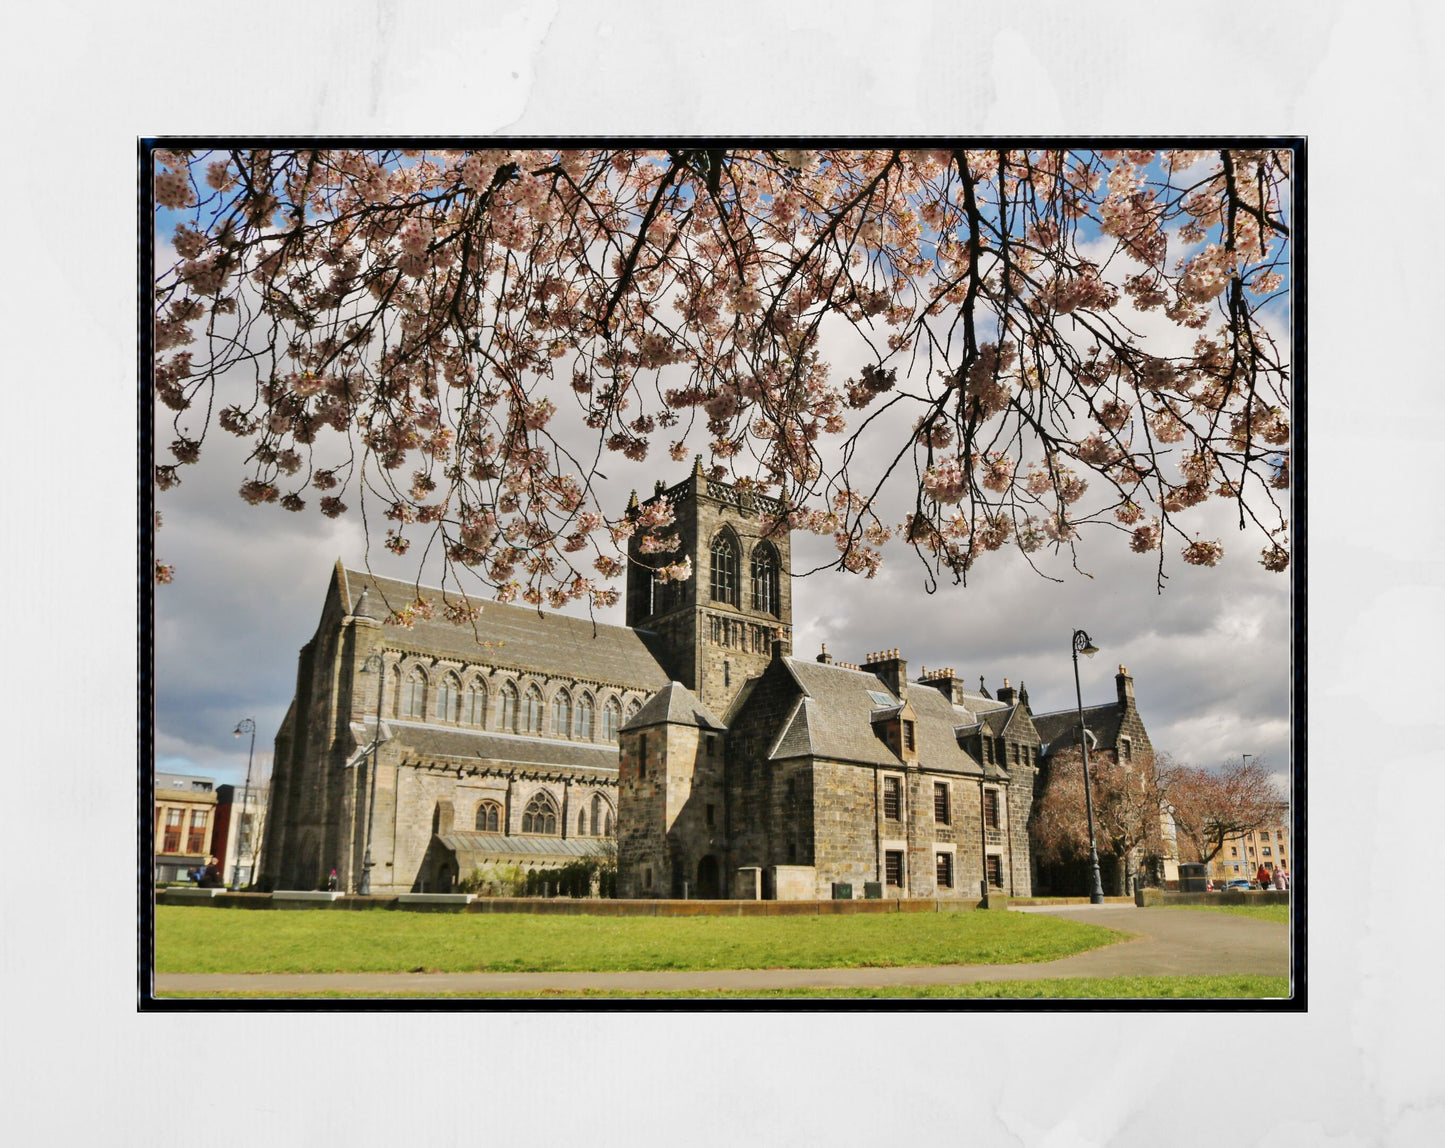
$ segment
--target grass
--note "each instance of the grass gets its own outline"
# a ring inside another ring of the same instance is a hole
[[[627,918],[506,914],[424,914],[374,910],[343,912],[241,912],[208,907],[157,906],[155,970],[159,973],[232,973],[621,971],[857,967],[1047,962],[1124,939],[1128,935],[1098,926],[1041,915],[973,912],[807,917],[708,918]]]
[[[698,990],[640,993],[612,990],[545,990],[529,993],[424,993],[427,998],[580,1000],[679,998],[741,1001],[804,998],[879,999],[1227,999],[1289,997],[1288,977],[1251,975],[1169,976],[1046,979],[1034,981],[994,981],[955,985],[860,988],[812,988],[710,991]],[[332,998],[397,997],[397,993],[353,993],[335,992],[299,993],[252,991],[240,992],[161,993],[166,998]]]
[[[1169,904],[1168,908],[1231,914],[1259,920],[1288,924],[1289,920],[1289,906],[1285,904],[1235,905]]]

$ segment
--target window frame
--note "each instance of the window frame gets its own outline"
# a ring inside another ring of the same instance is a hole
[[[906,876],[904,851],[898,850],[884,850],[884,886],[903,889]]]
[[[934,818],[936,824],[945,825],[952,825],[951,812],[951,787],[948,782],[934,780]],[[940,798],[941,802],[942,815],[940,818]]]
[[[954,854],[950,851],[937,851],[935,855],[935,882],[937,887],[950,889],[954,887]]]
[[[739,591],[740,547],[735,536],[731,530],[724,528],[713,540],[710,547],[710,600],[738,607],[740,602]]]
[[[983,813],[984,829],[989,830],[999,830],[1002,826],[1000,791],[996,788],[986,787],[983,792]]]
[[[903,808],[903,779],[897,775],[885,774],[882,779],[883,786],[882,807],[884,819],[891,821],[901,821]],[[889,812],[891,804],[893,812]]]

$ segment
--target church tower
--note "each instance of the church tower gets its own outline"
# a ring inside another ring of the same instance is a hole
[[[672,504],[674,526],[635,534],[630,543],[627,582],[626,623],[643,634],[670,677],[692,690],[708,710],[723,716],[743,683],[762,672],[770,662],[772,640],[780,636],[787,651],[791,644],[790,542],[787,529],[769,533],[766,519],[783,514],[781,504],[746,487],[708,479],[699,456],[690,477],[668,489],[660,481],[652,497],[639,505],[634,497],[628,514],[637,515],[662,498]],[[689,556],[693,577],[682,583],[657,581],[653,569]],[[676,538],[675,550],[648,553],[643,541],[649,532],[654,538]]]

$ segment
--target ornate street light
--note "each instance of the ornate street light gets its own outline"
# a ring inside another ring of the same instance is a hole
[[[375,785],[381,736],[382,703],[384,695],[385,667],[384,659],[380,653],[371,653],[363,664],[362,673],[379,672],[376,732],[373,743],[372,764],[368,781],[367,820],[365,847],[361,878],[357,890],[359,895],[370,895],[372,860],[371,852],[374,809]]]
[[[247,829],[246,822],[249,805],[249,796],[256,725],[252,718],[247,717],[240,721],[234,731],[234,736],[239,737],[245,732],[250,732],[250,746],[248,752],[248,764],[240,818],[236,831],[236,861],[233,867],[232,891],[236,891],[239,883],[239,871],[241,855],[242,833]],[[251,834],[246,833],[247,845]],[[254,882],[254,871],[250,875]]]
[[[1078,655],[1082,653],[1089,658],[1099,652],[1084,630],[1075,630],[1072,639],[1073,664],[1076,683],[1076,695],[1079,729],[1079,740],[1083,758],[1083,763],[1092,878],[1090,897],[1091,904],[1102,904],[1104,899],[1096,846],[1088,753],[1088,735],[1085,728],[1079,676]]]

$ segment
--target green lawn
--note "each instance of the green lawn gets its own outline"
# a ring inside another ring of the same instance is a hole
[[[158,906],[156,920],[156,971],[162,973],[246,973],[540,971],[622,971],[853,967],[1046,962],[1108,944],[1129,935],[1097,926],[1035,914],[968,912],[805,917],[683,918],[540,916],[520,914],[429,914],[389,911],[239,911],[205,907]]]
[[[427,997],[445,998],[532,999],[633,999],[678,998],[732,1000],[801,998],[909,999],[1187,999],[1285,998],[1289,993],[1288,977],[1241,975],[1220,976],[1164,976],[1096,978],[1060,978],[1035,981],[996,981],[947,986],[910,986],[863,988],[809,988],[741,991],[686,991],[637,993],[609,990],[543,990],[533,993],[425,993]],[[348,998],[377,997],[394,998],[400,994],[323,992],[303,994],[264,992],[226,992],[218,993],[161,993],[164,998]]]
[[[1171,904],[1169,908],[1173,908],[1239,915],[1254,919],[1289,924],[1289,906],[1285,904],[1234,905]]]

